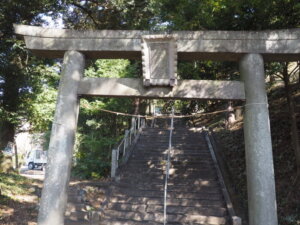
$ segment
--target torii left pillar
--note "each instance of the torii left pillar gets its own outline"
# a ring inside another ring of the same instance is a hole
[[[85,58],[82,53],[75,51],[66,51],[64,57],[64,63],[60,82],[55,114],[48,153],[48,161],[40,205],[40,208],[38,218],[38,225],[64,225],[64,217],[67,201],[67,193],[70,176],[74,143],[78,117],[79,105],[79,101],[77,95],[77,91],[79,82],[83,76],[85,63]]]

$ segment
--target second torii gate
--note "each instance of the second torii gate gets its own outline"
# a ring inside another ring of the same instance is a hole
[[[300,29],[252,32],[226,31],[180,31],[165,35],[152,35],[147,31],[124,31],[120,30],[82,31],[55,29],[21,25],[15,25],[15,33],[24,37],[27,48],[39,56],[57,58],[64,57],[64,61],[49,149],[49,157],[42,195],[38,220],[38,225],[64,225],[64,214],[67,202],[67,191],[70,175],[72,154],[77,123],[79,104],[78,97],[88,95],[114,97],[134,97],[188,99],[222,99],[229,100],[246,99],[244,126],[247,174],[249,214],[250,225],[278,225],[277,216],[273,161],[267,97],[265,87],[264,60],[275,61],[291,61],[300,59]],[[183,60],[209,60],[238,61],[243,81],[218,81],[176,80],[177,57]],[[143,79],[122,78],[118,79],[98,78],[84,78],[85,58],[108,58],[143,59]]]

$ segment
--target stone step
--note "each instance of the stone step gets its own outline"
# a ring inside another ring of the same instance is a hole
[[[160,145],[152,144],[152,146],[149,142],[149,144],[141,143],[142,144],[138,144],[135,146],[136,148],[135,152],[149,152],[149,153],[153,152],[161,154],[162,153],[166,152],[168,149],[169,144],[164,145],[158,144]],[[209,151],[207,147],[208,146],[201,146],[197,145],[193,146],[189,145],[188,146],[176,145],[172,145],[172,148],[176,150],[182,151],[184,153],[189,151],[196,152],[207,152]]]
[[[173,138],[171,142],[172,144],[176,145],[180,145],[203,146],[207,146],[206,143],[201,140],[194,138],[192,138],[184,140],[184,139],[182,140],[174,138]],[[138,140],[139,143],[149,144],[156,145],[160,144],[163,145],[168,145],[169,143],[169,137],[165,137],[164,139],[159,139],[155,138],[151,139],[152,138],[146,138],[144,137]]]
[[[186,143],[195,142],[195,141],[200,143],[202,144],[206,144],[204,140],[204,137],[200,137],[195,135],[172,135],[172,142],[178,142],[176,143],[182,142]],[[157,135],[144,135],[145,134],[141,135],[139,140],[147,141],[152,140],[154,140],[158,142],[169,142],[169,138],[170,138],[169,134],[167,135],[158,135],[160,137],[157,137]]]
[[[204,142],[205,136],[203,136],[200,134],[183,133],[179,133],[173,132],[172,135],[172,140],[179,140],[187,142],[185,143],[189,142],[185,140],[192,140],[190,139],[198,140],[202,140],[202,142]],[[153,132],[151,133],[142,133],[140,136],[141,139],[153,139],[154,141],[155,137],[157,141],[169,141],[170,136],[170,132],[164,133],[157,133]]]
[[[203,138],[203,134],[197,133],[195,133],[188,131],[183,132],[181,129],[181,131],[177,130],[173,130],[172,133],[172,137],[188,137]],[[159,138],[167,136],[168,138],[170,134],[170,130],[166,130],[164,131],[143,131],[141,136],[148,136],[153,138],[154,137],[159,137]]]
[[[70,201],[70,199],[68,199],[67,207],[66,209],[66,213],[70,213],[73,212],[86,210],[86,205],[83,203],[79,203]]]
[[[151,153],[162,154],[167,152],[168,148],[169,145],[154,145],[156,144],[150,145],[151,144],[145,145],[144,143],[142,144],[138,144],[134,147],[136,147],[135,153],[139,152],[143,152],[143,153],[147,152]],[[201,153],[202,152],[209,152],[208,148],[205,146],[188,146],[176,145],[172,145],[172,149],[178,150],[179,151],[184,154],[187,152],[187,154],[190,150],[192,153],[197,152]]]
[[[168,180],[168,184],[174,185],[179,184],[191,185],[202,181],[204,180],[209,182],[212,181],[217,181],[217,176],[213,177],[208,176],[200,178],[198,176],[197,178],[191,177],[183,177],[185,178],[177,177],[172,177],[170,176]],[[148,177],[142,176],[144,177],[139,177],[135,178],[134,176],[128,176],[126,177],[121,177],[120,181],[118,182],[124,182],[128,183],[132,182],[138,184],[136,185],[143,184],[164,184],[165,178],[166,177],[155,178],[157,177]]]
[[[183,157],[188,156],[197,156],[210,157],[210,153],[208,149],[195,150],[181,149],[174,149],[170,150],[170,153],[168,149],[160,150],[162,151],[152,150],[148,150],[148,151],[145,149],[136,151],[131,155],[134,156],[148,157],[155,156],[163,156],[168,155],[169,152],[172,157],[173,156]]]
[[[148,165],[142,164],[136,164],[136,166],[132,166],[125,168],[123,166],[123,173],[142,174],[146,176],[149,174],[165,174],[166,172],[166,165],[156,165],[152,164]],[[194,172],[190,170],[188,169],[195,169],[195,174],[197,170],[198,172],[205,171],[215,171],[215,168],[213,164],[198,164],[196,165],[191,166],[181,165],[170,165],[170,174],[182,174],[181,171]]]
[[[168,187],[171,186],[185,186],[189,185],[191,186],[204,185],[206,186],[211,184],[215,185],[218,184],[218,180],[214,179],[203,179],[199,178],[197,179],[196,179],[191,182],[191,180],[187,179],[188,180],[183,180],[180,182],[175,181],[173,180],[169,180],[168,183]],[[160,180],[151,180],[153,181],[144,180],[146,181],[139,184],[136,180],[135,180],[124,178],[121,180],[117,182],[121,183],[132,184],[136,184],[137,188],[138,186],[149,185],[163,185],[164,183],[162,179]]]
[[[163,156],[168,154],[168,148],[150,147],[152,148],[144,147],[142,148],[137,149],[134,151],[134,155],[159,156]],[[172,152],[171,150],[170,153],[172,155],[204,155],[210,153],[208,149],[206,148],[201,148],[203,149],[198,148],[192,149],[194,148],[187,149],[189,148],[173,148]]]
[[[196,145],[196,144],[199,145],[205,146],[206,144],[203,138],[203,141],[202,138],[194,137],[188,136],[190,137],[180,137],[172,136],[171,143],[177,144]],[[145,136],[141,136],[139,140],[139,142],[151,143],[154,144],[159,143],[164,144],[168,144],[170,140],[169,138],[170,138],[169,136],[159,137],[159,139],[156,137]]]
[[[170,160],[171,162],[175,161],[179,161],[186,162],[193,161],[191,162],[197,161],[201,162],[202,161],[212,161],[212,159],[208,156],[210,156],[209,153],[205,153],[207,154],[189,155],[170,155]],[[158,161],[167,160],[167,154],[164,154],[160,156],[156,155],[150,156],[137,155],[133,155],[130,160],[133,161],[154,161]]]
[[[176,127],[172,129],[172,132],[175,133],[188,133],[194,135],[196,134],[201,135],[204,133],[200,131],[194,132],[196,131],[192,129],[188,129],[184,128],[186,129],[176,128]],[[169,128],[162,129],[160,128],[147,128],[142,131],[144,133],[151,133],[162,134],[166,132],[170,132],[171,129]]]
[[[142,147],[135,151],[134,154],[137,155],[135,154],[158,155],[164,155],[168,154],[168,150],[167,145],[165,148],[161,148],[157,146],[152,146],[151,148],[147,147]],[[202,154],[209,153],[209,150],[206,148],[201,148],[203,149],[197,148],[172,148],[176,150],[173,153],[171,150],[170,154],[177,155],[184,155],[193,154],[191,155],[198,154]]]
[[[170,160],[173,165],[175,165],[182,164],[187,165],[191,163],[199,163],[197,164],[204,162],[204,163],[208,162],[212,163],[213,162],[212,158],[208,157],[205,158],[201,157],[192,157],[188,159],[181,158],[177,157],[170,157]],[[153,164],[157,163],[160,164],[165,161],[166,161],[167,157],[163,156],[159,157],[157,157],[153,159],[144,159],[130,158],[130,162],[135,163],[140,163]]]
[[[194,214],[212,216],[225,216],[227,212],[226,208],[220,207],[214,207],[212,206],[208,208],[209,207],[196,207],[176,206],[168,206],[167,209],[167,213],[170,214],[176,214],[174,213],[183,214]],[[162,213],[164,210],[164,206],[162,205],[155,205],[139,204],[117,203],[110,203],[106,206],[110,209],[119,211],[138,212],[158,212]]]
[[[65,219],[64,224],[65,225],[89,225],[91,224],[90,221],[82,220],[77,220]]]
[[[164,225],[161,223],[145,221],[137,221],[122,219],[117,219],[113,218],[115,219],[105,219],[100,221],[99,225],[146,225],[144,224],[151,225]]]
[[[219,225],[220,224],[225,224],[226,222],[226,217],[207,216],[195,214],[185,214],[187,215],[179,214],[168,214],[167,217],[167,221],[170,222],[174,222],[189,223],[193,222],[195,224],[203,223]],[[151,221],[156,222],[163,223],[164,219],[164,217],[163,213],[150,213],[132,212],[128,212],[112,210],[107,210],[107,211],[104,218],[119,218],[131,220],[136,221]]]
[[[174,133],[181,134],[187,134],[196,135],[196,134],[200,136],[204,133],[200,131],[195,132],[195,130],[189,129],[185,129],[175,128],[177,127],[173,128],[172,132]],[[151,133],[156,134],[161,134],[168,133],[170,132],[170,128],[165,129],[157,128],[147,128],[142,131],[142,132],[147,134]]]
[[[163,163],[159,164],[155,164],[149,163],[150,164],[144,163],[139,163],[137,164],[131,163],[130,164],[131,160],[129,160],[129,164],[125,166],[122,168],[124,172],[127,169],[132,169],[136,171],[136,173],[139,173],[146,170],[149,170],[149,172],[152,170],[161,170],[165,171],[166,167],[166,165],[165,161],[160,161]],[[182,162],[181,164],[171,161],[170,168],[171,169],[183,170],[192,169],[213,169],[215,168],[213,163],[209,162],[192,163],[188,163]]]
[[[69,220],[76,221],[80,220],[87,221],[89,220],[89,212],[87,211],[74,211],[76,212],[71,212],[68,216],[68,214],[65,215]]]
[[[129,163],[133,164],[129,167],[127,168],[133,168],[133,165],[135,169],[136,167],[136,173],[139,173],[145,170],[150,169],[159,169],[164,170],[166,169],[167,161],[165,160],[129,160]],[[172,168],[182,170],[190,168],[195,168],[199,169],[200,168],[205,169],[203,168],[213,169],[214,167],[213,161],[208,159],[209,160],[189,161],[171,161],[169,165],[171,169]]]
[[[211,174],[211,175],[215,174],[215,170],[214,167],[210,167],[212,168],[197,168],[199,169],[191,168],[180,168],[182,169],[174,168],[170,168],[169,173],[171,175],[184,176],[202,174],[200,173]],[[153,176],[157,175],[158,176],[167,174],[165,169],[149,169],[145,171],[139,171],[139,175],[149,175]],[[132,167],[130,168],[124,168],[122,175],[126,176],[129,175],[136,174],[136,168]]]
[[[177,140],[172,140],[171,145],[174,147],[179,146],[194,147],[198,147],[207,148],[207,145],[200,140],[190,139],[192,140],[186,140],[184,141],[176,139]],[[169,138],[165,139],[167,140],[162,140],[158,141],[157,139],[140,139],[137,144],[142,146],[146,146],[150,147],[154,146],[161,147],[168,147],[169,145]]]
[[[171,199],[173,198],[180,199],[185,199],[204,200],[202,199],[211,200],[221,200],[224,198],[223,197],[222,193],[207,193],[201,192],[195,193],[197,192],[192,193],[184,192],[180,193],[176,192],[167,192],[167,197]],[[115,197],[142,197],[157,198],[165,196],[163,191],[148,191],[130,190],[132,191],[127,190],[123,190],[123,191],[116,192],[112,191],[111,195]]]
[[[207,199],[194,199],[175,198],[171,199],[168,199],[167,202],[168,206],[177,206],[204,207],[208,207],[212,206],[217,207],[224,207],[224,204],[223,199],[218,200],[206,198]],[[164,205],[163,196],[159,197],[140,197],[120,196],[111,196],[109,199],[110,202],[115,203],[139,204],[154,205]]]
[[[213,180],[217,180],[217,175],[214,173],[203,173],[199,172],[199,173],[188,174],[184,175],[172,174],[170,175],[168,180],[171,182],[179,182],[177,183],[188,181],[200,179]],[[125,180],[131,179],[137,182],[142,180],[142,181],[146,183],[146,182],[151,183],[151,181],[160,181],[164,182],[165,178],[165,176],[164,174],[160,175],[152,174],[146,174],[142,173],[137,175],[136,173],[123,173],[120,177],[122,181]],[[147,176],[146,178],[144,177]]]
[[[70,215],[66,215],[66,219],[73,221],[91,221],[93,217],[94,218],[100,218],[100,212],[93,210],[89,210],[91,211],[78,211],[70,213]]]
[[[215,182],[204,182],[201,184],[190,185],[178,184],[174,185],[168,184],[168,189],[169,191],[180,192],[197,192],[202,191],[200,192],[214,193],[218,193],[219,189],[220,189],[219,184],[217,181]],[[163,183],[159,184],[141,184],[137,185],[136,183],[127,183],[121,182],[123,183],[116,183],[114,184],[114,188],[127,189],[127,188],[136,190],[153,191],[151,190],[160,191],[164,190],[164,185]]]

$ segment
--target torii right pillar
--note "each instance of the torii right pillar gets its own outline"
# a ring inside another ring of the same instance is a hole
[[[247,179],[248,196],[249,224],[252,225],[278,225],[275,185],[272,148],[270,127],[268,105],[265,83],[264,66],[263,57],[259,54],[247,54],[240,60],[240,71],[244,81],[246,101],[245,112],[244,127],[245,145],[246,157]]]

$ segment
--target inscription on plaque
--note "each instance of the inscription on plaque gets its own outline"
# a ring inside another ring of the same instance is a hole
[[[175,40],[172,36],[168,35],[148,35],[143,37],[142,48],[143,58],[143,70],[144,86],[173,86],[177,84],[176,74],[177,68],[177,57],[176,44]]]
[[[168,43],[151,43],[149,44],[150,48],[150,78],[153,79],[168,79],[168,53]]]

